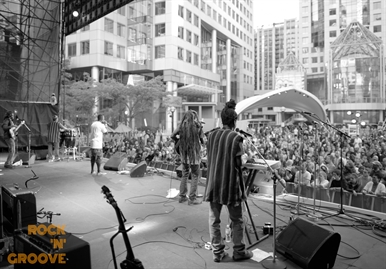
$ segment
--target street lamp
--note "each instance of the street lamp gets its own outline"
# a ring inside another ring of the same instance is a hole
[[[174,117],[175,107],[173,106],[169,108],[170,114],[171,112],[170,118],[171,116],[171,122],[172,120],[171,125],[172,134],[174,131]]]

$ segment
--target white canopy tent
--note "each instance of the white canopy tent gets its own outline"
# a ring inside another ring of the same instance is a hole
[[[237,103],[235,111],[239,114],[244,112],[263,107],[285,107],[294,110],[298,112],[308,112],[312,113],[315,117],[309,117],[303,113],[303,116],[310,120],[319,119],[323,121],[327,121],[327,116],[325,112],[323,105],[317,97],[308,91],[297,89],[293,87],[287,87],[271,91],[261,95],[253,96],[249,98],[243,100]]]

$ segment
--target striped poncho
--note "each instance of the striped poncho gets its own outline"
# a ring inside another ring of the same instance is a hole
[[[243,149],[242,145],[243,139],[237,132],[227,129],[221,129],[213,132],[209,135],[207,143],[207,154],[208,166],[206,186],[204,198],[204,201],[213,202],[225,205],[237,205],[246,199],[245,186],[241,173],[241,160],[238,162],[235,160],[243,154]]]

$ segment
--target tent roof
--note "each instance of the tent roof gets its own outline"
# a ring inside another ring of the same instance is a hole
[[[119,124],[117,128],[113,131],[116,133],[126,133],[131,131],[131,128],[123,124]]]
[[[313,115],[323,121],[327,121],[327,117],[323,105],[317,97],[308,91],[297,89],[293,87],[287,87],[271,91],[267,93],[250,97],[239,102],[236,106],[236,112],[239,114],[243,112],[251,110],[262,107],[285,107],[300,112],[308,112],[313,113]]]

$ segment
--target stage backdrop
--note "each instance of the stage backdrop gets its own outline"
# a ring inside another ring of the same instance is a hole
[[[31,131],[31,148],[36,149],[47,148],[47,144],[48,126],[49,122],[52,121],[53,115],[58,115],[58,109],[57,105],[53,106],[49,103],[27,102],[0,101],[0,120],[2,124],[4,117],[7,110],[15,111],[19,119],[25,120],[25,123]],[[25,148],[28,146],[28,129],[23,125],[19,130],[18,141],[18,145],[20,149],[22,147]],[[0,148],[7,148],[4,138],[4,133],[1,127],[0,129]],[[21,122],[16,121],[16,125]]]

